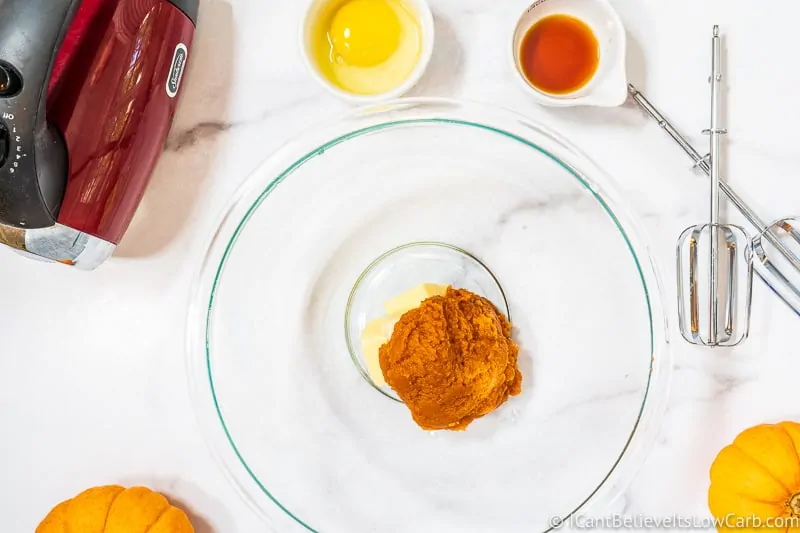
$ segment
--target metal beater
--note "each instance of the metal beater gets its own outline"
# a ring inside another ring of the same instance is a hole
[[[753,264],[754,270],[769,288],[787,304],[800,317],[800,230],[800,217],[789,217],[781,219],[769,225],[755,212],[729,184],[720,181],[720,188],[738,210],[756,230],[757,234],[753,240]],[[699,153],[661,112],[633,85],[629,85],[629,91],[634,101],[650,116],[657,121],[659,125],[684,151],[692,160],[695,167],[700,168],[707,176],[711,175],[708,157],[702,157]]]
[[[745,232],[737,226],[719,224],[720,159],[721,138],[727,131],[719,125],[720,104],[721,68],[720,38],[718,26],[714,26],[712,39],[711,120],[710,128],[704,132],[710,136],[710,152],[707,161],[711,180],[710,195],[710,223],[687,228],[678,240],[678,297],[680,330],[685,339],[691,343],[709,346],[734,346],[743,341],[748,335],[752,288],[752,246]],[[705,288],[702,282],[707,279]]]

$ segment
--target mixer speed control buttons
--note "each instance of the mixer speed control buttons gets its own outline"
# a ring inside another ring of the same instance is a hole
[[[10,135],[8,129],[0,122],[0,168],[3,168],[7,160],[10,147]]]

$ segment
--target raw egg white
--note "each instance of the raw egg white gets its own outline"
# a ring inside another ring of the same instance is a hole
[[[400,0],[341,0],[332,2],[322,10],[314,31],[314,56],[323,75],[335,85],[348,92],[365,95],[379,94],[393,89],[402,84],[413,72],[420,58],[422,47],[422,33],[419,22],[410,9]]]

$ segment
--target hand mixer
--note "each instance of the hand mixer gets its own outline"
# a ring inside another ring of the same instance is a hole
[[[769,288],[785,302],[796,314],[800,317],[800,232],[796,229],[800,224],[800,217],[789,217],[781,219],[769,225],[755,212],[729,184],[720,180],[719,187],[738,210],[757,231],[757,235],[753,240],[754,270]],[[659,110],[643,95],[632,84],[627,87],[634,101],[651,117],[656,120],[659,125],[684,151],[694,161],[694,166],[700,168],[706,175],[711,176],[711,170],[708,157],[703,157]]]
[[[719,27],[714,25],[712,41],[711,105],[710,128],[704,132],[710,137],[710,151],[707,161],[710,178],[710,223],[687,228],[678,240],[678,297],[680,330],[685,339],[691,343],[709,346],[734,346],[743,341],[748,335],[752,288],[752,246],[744,231],[737,226],[719,224],[720,159],[721,138],[727,131],[719,126],[720,102],[720,88],[722,81]],[[704,279],[707,286],[702,286]]]
[[[200,0],[0,0],[0,242],[27,256],[91,270],[109,258],[131,223],[161,153],[178,105],[183,77],[192,47]]]

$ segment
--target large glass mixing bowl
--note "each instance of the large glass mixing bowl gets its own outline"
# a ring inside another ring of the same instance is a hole
[[[621,200],[608,176],[566,141],[537,123],[500,109],[445,100],[410,99],[360,110],[332,124],[322,125],[281,149],[248,179],[227,210],[206,251],[194,289],[188,325],[188,367],[193,398],[205,436],[225,472],[254,509],[278,531],[363,532],[539,532],[571,516],[602,516],[625,490],[656,435],[668,388],[670,361],[662,297],[653,263],[636,220]],[[514,337],[521,347],[522,393],[461,432],[425,432],[415,425],[405,405],[371,382],[350,342],[392,293],[424,279],[437,283],[472,284],[512,317]],[[351,313],[348,302],[357,292],[360,309]],[[390,265],[375,275],[376,264]]]

